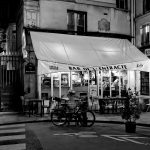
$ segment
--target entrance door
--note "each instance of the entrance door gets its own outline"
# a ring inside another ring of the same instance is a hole
[[[21,80],[21,57],[15,54],[16,55],[12,54],[14,55],[2,54],[4,55],[0,56],[0,110],[3,111],[14,110],[15,108],[19,108],[19,92]]]

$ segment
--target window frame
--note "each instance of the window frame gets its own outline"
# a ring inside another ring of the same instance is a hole
[[[128,10],[128,0],[116,0],[116,8],[124,10]],[[121,6],[121,5],[123,1],[123,6]]]
[[[149,12],[150,12],[150,1],[148,0],[143,0],[143,14],[145,14]]]
[[[147,23],[145,24],[140,27],[141,44],[141,46],[145,46],[150,45],[150,23]]]
[[[68,31],[73,32],[77,32],[77,34],[81,34],[87,32],[87,12],[83,11],[69,10],[68,8],[67,13],[67,27]],[[78,15],[83,15],[84,16],[84,20],[82,21],[84,21],[84,25],[83,26],[79,24],[78,25],[78,21],[77,18],[78,20]],[[69,19],[68,14],[70,13],[71,14],[72,13],[74,17],[73,21],[74,19],[74,24],[70,25],[72,24],[69,24]],[[78,29],[79,27],[83,27],[84,28],[83,31],[79,31]]]

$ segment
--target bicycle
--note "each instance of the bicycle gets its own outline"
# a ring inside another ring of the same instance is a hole
[[[76,125],[78,126],[91,127],[95,122],[95,117],[94,113],[90,110],[87,109],[87,102],[82,100],[76,105],[77,106],[73,109],[71,109],[68,105],[67,103],[62,104],[56,108],[51,112],[51,120],[54,125],[58,126],[62,126],[68,123],[69,126],[70,122],[75,121]]]

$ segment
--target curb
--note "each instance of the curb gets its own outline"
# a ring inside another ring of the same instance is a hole
[[[45,122],[52,122],[48,119],[44,120],[36,120],[24,121],[20,121],[12,122],[4,123],[0,123],[0,126],[7,125],[18,124],[31,123]]]
[[[6,125],[19,124],[28,123],[32,123],[47,122],[52,122],[50,121],[52,120],[48,119],[43,120],[45,119],[41,120],[32,120],[28,121],[30,120],[26,121],[22,121],[12,122],[4,123],[0,123],[0,126]],[[126,124],[124,122],[120,121],[110,121],[96,120],[95,123],[100,123],[115,124]],[[150,127],[150,124],[138,123],[136,123],[137,126]]]

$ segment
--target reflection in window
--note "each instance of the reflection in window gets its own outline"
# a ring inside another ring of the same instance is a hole
[[[89,76],[87,72],[81,71],[76,71],[78,72],[73,72],[72,75],[72,86],[75,87],[88,86],[88,82]]]
[[[111,82],[111,87],[112,97],[113,97],[119,96],[119,71],[111,71],[111,80],[112,84]]]
[[[149,44],[150,42],[150,35],[149,37],[150,31],[150,24],[146,24],[146,25],[141,26],[140,30],[141,38],[141,45],[144,46]]]
[[[105,70],[101,73],[103,74],[102,79],[103,95],[103,97],[109,97],[110,95],[110,76],[109,71],[105,71]]]
[[[128,83],[127,80],[127,70],[123,70],[121,71],[120,72],[120,80],[121,84],[120,82],[121,90],[121,97],[125,97],[126,96],[127,84]]]
[[[150,10],[150,0],[143,0],[143,13],[149,12]]]

